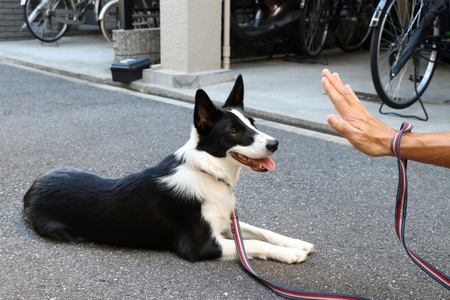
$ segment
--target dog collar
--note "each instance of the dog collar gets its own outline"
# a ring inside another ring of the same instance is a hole
[[[200,169],[200,171],[204,173],[209,175],[218,181],[223,183],[229,187],[231,187],[231,185],[226,181],[222,178],[217,178],[210,173],[205,171],[206,170]]]

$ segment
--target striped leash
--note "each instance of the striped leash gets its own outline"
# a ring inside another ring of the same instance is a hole
[[[266,280],[256,274],[251,265],[247,257],[242,237],[238,219],[236,212],[231,212],[231,220],[232,222],[231,227],[233,234],[235,242],[238,255],[243,266],[248,272],[267,286],[275,293],[280,296],[290,299],[317,300],[327,300],[331,299],[336,300],[370,300],[370,299],[362,297],[348,295],[344,294],[332,293],[320,293],[304,291],[295,290],[288,288],[283,287]]]
[[[401,127],[399,132],[393,137],[391,144],[391,148],[397,158],[399,170],[399,180],[397,194],[395,220],[396,232],[400,242],[406,251],[408,255],[421,269],[435,280],[446,288],[450,290],[450,278],[437,270],[430,264],[416,255],[406,246],[404,234],[405,232],[405,227],[407,207],[407,160],[401,158],[400,151],[400,144],[403,133],[412,131],[413,126],[405,121]]]
[[[405,121],[399,131],[392,140],[391,146],[392,150],[397,158],[399,170],[399,180],[396,205],[396,232],[401,244],[402,244],[410,258],[426,273],[446,288],[450,290],[450,278],[444,274],[438,271],[431,265],[409,250],[406,245],[404,236],[407,206],[407,160],[400,157],[400,144],[403,133],[411,131],[413,126]],[[321,293],[302,291],[285,288],[270,282],[260,277],[253,269],[247,257],[240,230],[238,218],[235,212],[231,212],[232,230],[238,255],[243,266],[247,271],[271,289],[276,294],[289,299],[320,300],[335,299],[349,300],[352,299],[369,300],[368,298],[334,293]]]

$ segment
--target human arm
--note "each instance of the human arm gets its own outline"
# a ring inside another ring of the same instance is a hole
[[[344,85],[337,73],[331,74],[326,68],[322,73],[323,77],[322,82],[323,87],[334,106],[342,118],[332,114],[327,117],[327,121],[331,127],[343,136],[358,150],[370,156],[392,156],[394,155],[390,147],[391,140],[397,131],[382,122],[369,113],[355,94],[349,85]],[[432,164],[445,167],[450,168],[450,132],[430,133],[417,133],[411,132],[403,135],[401,143],[401,157],[423,163]]]

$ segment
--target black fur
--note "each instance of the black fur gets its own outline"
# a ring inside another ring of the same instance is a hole
[[[179,163],[173,155],[169,155],[159,164],[151,168],[117,179],[108,179],[73,168],[63,168],[52,171],[37,179],[24,197],[24,211],[38,234],[66,241],[79,241],[80,237],[98,243],[119,246],[173,251],[189,261],[220,258],[221,249],[211,238],[209,225],[201,219],[200,202],[196,199],[187,199],[173,193],[169,199],[165,187],[157,183],[156,179],[171,173]]]

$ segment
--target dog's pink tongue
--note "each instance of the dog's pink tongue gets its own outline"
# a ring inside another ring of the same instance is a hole
[[[275,162],[271,158],[267,157],[266,158],[260,159],[254,159],[254,162],[258,164],[260,164],[265,168],[270,171],[272,171],[274,170],[276,166]]]

